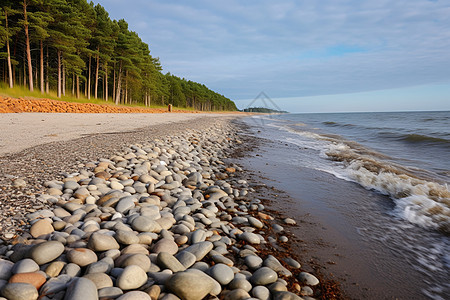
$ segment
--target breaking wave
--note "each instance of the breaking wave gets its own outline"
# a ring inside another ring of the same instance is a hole
[[[450,234],[450,191],[446,183],[439,183],[416,176],[414,171],[391,162],[381,160],[371,155],[368,155],[359,150],[356,150],[342,142],[338,143],[335,142],[330,144],[322,153],[329,159],[343,163],[343,175],[348,179],[357,182],[367,189],[375,190],[392,198],[396,204],[395,213],[399,216],[408,221],[423,227],[441,231]]]

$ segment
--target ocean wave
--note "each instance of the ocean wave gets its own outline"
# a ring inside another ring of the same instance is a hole
[[[401,139],[404,141],[412,143],[425,143],[444,144],[450,144],[450,140],[442,138],[418,134],[406,134],[408,135],[404,135]]]
[[[417,177],[406,168],[392,163],[379,160],[372,156],[362,154],[343,143],[332,143],[324,153],[329,159],[343,163],[345,176],[349,179],[358,183],[367,189],[374,190],[391,197],[396,204],[395,213],[402,218],[423,227],[441,231],[450,234],[450,190],[446,184],[442,184]]]
[[[326,121],[321,123],[328,126],[343,127],[355,127],[358,126],[353,124],[347,123],[344,124],[331,121]]]

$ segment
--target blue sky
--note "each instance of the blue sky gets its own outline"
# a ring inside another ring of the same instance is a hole
[[[406,0],[329,0],[271,1],[267,0],[215,1],[197,0],[185,1],[127,0],[102,0],[93,2],[103,5],[114,19],[124,18],[129,24],[130,29],[137,32],[144,42],[149,44],[152,55],[160,58],[164,71],[202,83],[235,101],[242,109],[263,90],[283,109],[293,112],[427,110],[450,110],[450,1]]]

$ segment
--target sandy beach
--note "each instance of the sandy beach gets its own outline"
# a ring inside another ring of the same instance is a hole
[[[30,147],[53,142],[66,141],[89,135],[135,131],[145,127],[179,122],[188,121],[195,126],[196,120],[206,117],[211,118],[233,116],[233,114],[218,114],[202,113],[190,114],[182,113],[160,114],[121,114],[99,113],[90,114],[70,113],[9,113],[0,115],[0,152],[0,156],[10,153],[14,153]]]

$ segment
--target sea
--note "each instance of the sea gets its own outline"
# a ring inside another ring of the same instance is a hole
[[[344,222],[350,223],[345,230],[368,248],[390,249],[377,252],[379,260],[399,262],[399,269],[403,265],[412,272],[406,272],[419,283],[418,290],[410,294],[420,299],[449,299],[450,289],[450,111],[433,112],[400,112],[277,114],[246,117],[246,122],[257,136],[279,145],[272,152],[279,160],[266,157],[267,162],[272,160],[274,166],[284,164],[292,170],[290,190],[295,193],[295,178],[300,178],[293,173],[303,170],[311,170],[324,176],[333,176],[334,180],[317,180],[312,183],[331,191],[327,197],[311,200],[310,206],[329,211],[320,215],[331,218],[341,215]],[[399,294],[390,296],[402,298],[401,285],[389,287]],[[357,194],[351,193],[353,189],[365,190]],[[393,272],[387,266],[384,271]],[[304,188],[301,193],[309,193]],[[411,290],[407,284],[403,288]],[[299,204],[307,207],[304,202]]]

